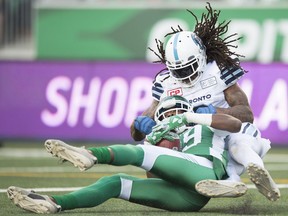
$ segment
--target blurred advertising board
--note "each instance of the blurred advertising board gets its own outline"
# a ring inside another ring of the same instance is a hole
[[[138,60],[153,61],[155,57],[152,52],[148,51],[147,46],[156,49],[155,38],[164,41],[164,35],[171,32],[171,27],[175,28],[179,25],[185,30],[193,30],[195,23],[193,16],[184,8],[169,9],[149,8],[103,8],[38,8],[37,11],[36,39],[37,43],[37,59],[60,59],[65,60],[70,59],[81,60],[108,60],[125,61]],[[214,8],[221,10],[220,21],[227,20],[231,20],[228,31],[225,36],[236,33],[244,39],[234,44],[239,47],[237,51],[245,56],[244,61],[253,61],[264,63],[270,63],[275,61],[288,62],[288,7],[277,7],[277,5],[272,7],[240,7],[230,8],[232,7]],[[200,18],[202,12],[204,12],[204,7],[193,7],[191,3],[191,8],[187,8],[192,11]]]
[[[151,102],[151,83],[156,73],[161,70],[164,66],[141,62],[80,62],[38,61],[36,62],[1,62],[0,67],[0,139],[45,139],[50,138],[84,140],[123,142],[133,143],[129,128],[134,118],[149,106]],[[239,82],[249,99],[255,116],[255,122],[265,138],[269,138],[274,144],[288,145],[288,65],[279,63],[269,64],[244,63],[243,67],[249,71]]]

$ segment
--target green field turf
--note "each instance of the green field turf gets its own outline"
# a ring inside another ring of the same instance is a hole
[[[82,187],[94,183],[98,178],[120,172],[145,178],[145,173],[140,169],[129,166],[123,167],[116,167],[103,165],[99,165],[85,172],[82,172],[67,163],[61,165],[56,158],[52,158],[44,149],[41,145],[14,145],[6,144],[0,148],[0,215],[6,216],[13,215],[22,215],[27,216],[36,214],[27,212],[13,205],[11,201],[7,198],[5,191],[11,185],[27,188],[31,188],[46,192],[38,192],[44,194],[62,194],[68,192],[58,191],[51,192],[51,188],[58,190],[69,187]],[[212,199],[199,213],[188,213],[170,212],[138,205],[130,203],[126,201],[116,199],[112,199],[102,205],[92,208],[72,210],[60,213],[60,215],[84,216],[107,215],[123,215],[127,216],[144,215],[288,215],[288,149],[278,148],[273,148],[264,159],[266,167],[270,172],[278,185],[279,183],[281,194],[281,200],[274,202],[270,202],[258,192],[251,183],[245,174],[242,176],[242,180],[249,185],[248,193],[239,198]]]

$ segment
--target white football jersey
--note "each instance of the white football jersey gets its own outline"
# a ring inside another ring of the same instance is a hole
[[[233,68],[220,70],[215,61],[208,63],[199,81],[193,86],[188,86],[181,82],[177,81],[172,77],[171,78],[168,71],[160,73],[156,76],[154,82],[153,81],[152,94],[153,98],[158,101],[162,99],[167,96],[178,95],[183,97],[187,99],[192,104],[194,108],[200,106],[206,106],[210,104],[216,107],[226,108],[229,107],[224,95],[224,90],[230,86],[234,84],[243,76],[244,72],[241,68]]]

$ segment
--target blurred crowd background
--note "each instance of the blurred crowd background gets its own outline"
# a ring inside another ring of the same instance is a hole
[[[36,41],[35,32],[38,8],[98,8],[128,8],[132,7],[139,8],[156,8],[160,9],[185,8],[192,8],[196,5],[204,6],[207,1],[197,0],[0,0],[0,59],[32,59],[35,57],[36,47],[35,49]],[[287,9],[288,0],[210,0],[211,4],[221,4],[217,9],[221,8],[221,6],[234,8],[235,7],[243,8],[272,7],[277,7],[281,8],[283,6]]]

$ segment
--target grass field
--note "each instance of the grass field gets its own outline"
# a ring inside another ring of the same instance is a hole
[[[99,177],[110,175],[114,173],[122,172],[139,177],[145,177],[145,173],[140,169],[129,166],[123,167],[118,167],[99,165],[85,172],[81,172],[69,164],[59,164],[57,158],[52,158],[44,149],[40,143],[32,144],[22,143],[12,144],[8,143],[3,145],[0,149],[0,215],[6,216],[13,215],[23,215],[27,216],[36,214],[26,212],[13,205],[6,195],[6,188],[12,185],[28,188],[32,188],[36,191],[43,194],[63,194],[67,191],[76,189],[94,183]],[[62,215],[84,216],[107,215],[123,215],[127,216],[144,215],[244,215],[288,215],[288,149],[274,147],[264,159],[266,167],[270,172],[273,177],[280,188],[281,194],[280,200],[273,202],[268,201],[265,197],[258,193],[245,174],[242,176],[242,180],[249,185],[248,193],[239,198],[212,199],[199,213],[186,213],[170,212],[138,205],[130,203],[126,201],[116,199],[112,199],[102,205],[92,208],[74,210],[62,212]]]

